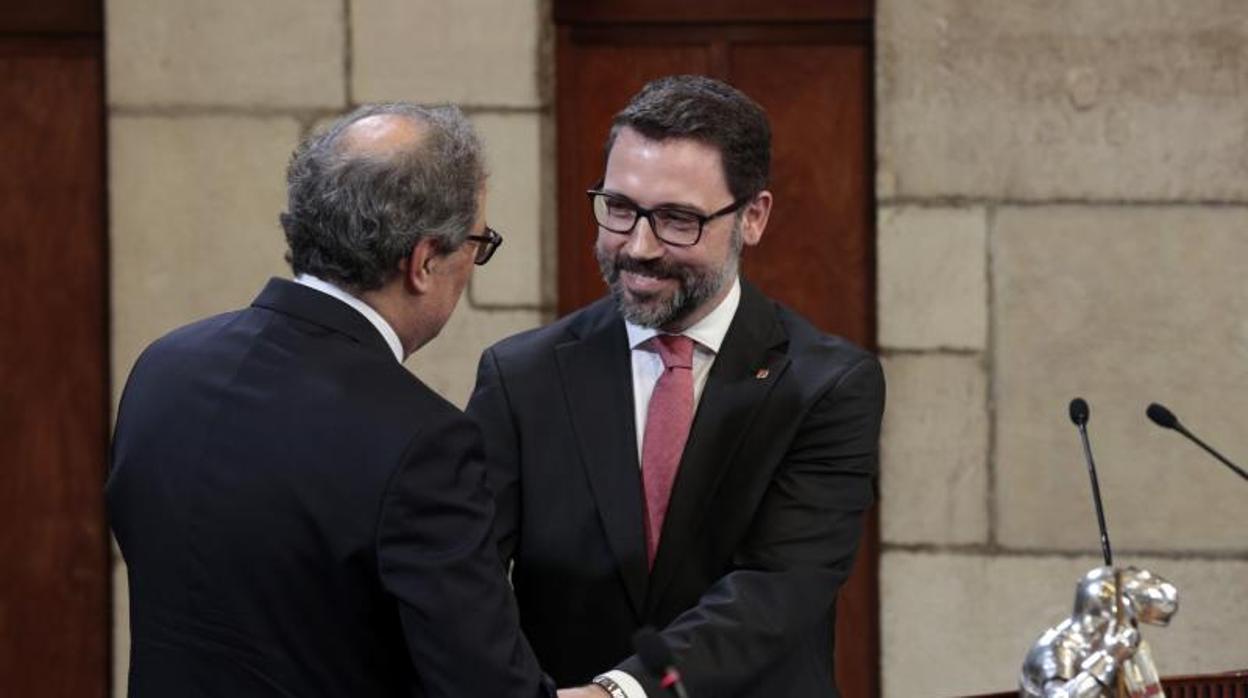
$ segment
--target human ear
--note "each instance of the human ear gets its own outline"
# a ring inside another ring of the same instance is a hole
[[[750,246],[757,245],[761,240],[768,220],[773,201],[773,194],[766,189],[758,193],[750,203],[745,206],[742,215],[742,240],[745,245]]]
[[[423,237],[413,247],[408,257],[401,261],[400,267],[404,275],[406,285],[413,291],[419,293],[428,293],[442,256],[434,239],[430,237]]]

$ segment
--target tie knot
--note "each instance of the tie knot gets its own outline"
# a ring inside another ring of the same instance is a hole
[[[689,337],[682,335],[659,334],[654,337],[654,345],[657,349],[665,368],[692,368],[693,340]]]

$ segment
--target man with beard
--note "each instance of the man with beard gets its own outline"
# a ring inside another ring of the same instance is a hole
[[[740,252],[761,242],[774,197],[767,189],[771,130],[761,107],[725,83],[698,76],[675,76],[651,82],[616,116],[607,142],[604,178],[587,193],[597,227],[596,254],[611,295],[546,327],[509,338],[485,351],[469,411],[485,429],[501,552],[511,563],[523,627],[543,666],[560,685],[588,684],[563,695],[657,698],[669,692],[632,653],[631,637],[642,626],[655,626],[673,651],[690,695],[717,697],[837,696],[833,675],[833,617],[836,595],[850,568],[873,492],[884,385],[877,359],[842,339],[827,336],[738,277]]]

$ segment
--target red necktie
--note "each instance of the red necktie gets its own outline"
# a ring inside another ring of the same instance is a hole
[[[680,335],[657,335],[651,341],[663,361],[664,371],[657,382],[648,405],[642,452],[642,474],[645,496],[647,553],[649,564],[653,566],[674,480],[689,433],[693,415],[693,382],[692,367],[693,339]]]

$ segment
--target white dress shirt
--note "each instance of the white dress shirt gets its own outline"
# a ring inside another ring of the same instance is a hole
[[[712,366],[740,302],[740,279],[734,279],[732,287],[727,295],[714,310],[682,333],[694,340],[694,350],[692,371],[694,383],[694,406],[695,412]],[[664,366],[658,351],[648,344],[648,340],[661,333],[656,329],[637,326],[626,322],[626,329],[631,352],[632,377],[634,394],[635,418],[638,458],[640,462],[649,402],[658,380],[664,372]]]
[[[741,294],[739,278],[734,278],[730,291],[714,310],[682,333],[695,341],[692,370],[694,383],[694,408],[695,414],[710,371],[738,308]],[[664,372],[664,365],[658,352],[648,344],[648,340],[661,333],[655,329],[642,327],[625,322],[631,352],[632,378],[633,383],[638,460],[640,465],[649,402],[658,380]],[[647,694],[639,683],[628,673],[618,670],[611,670],[602,675],[616,685],[626,698],[646,698]]]
[[[400,339],[392,326],[374,309],[362,300],[333,284],[308,274],[300,274],[294,279],[297,283],[324,293],[333,297],[345,303],[363,315],[379,332],[399,363],[403,363],[404,355]]]

